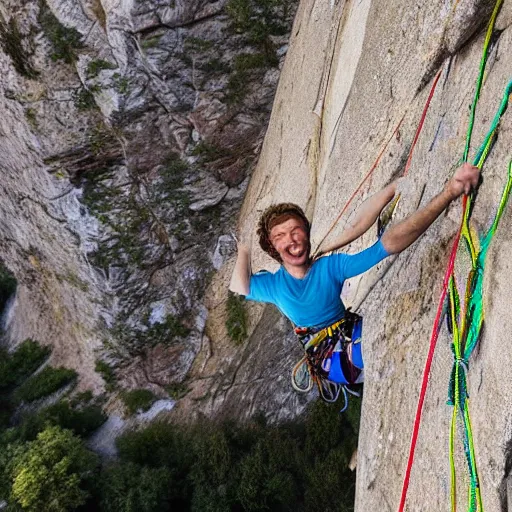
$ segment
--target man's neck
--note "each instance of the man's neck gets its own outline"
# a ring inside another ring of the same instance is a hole
[[[297,279],[303,279],[307,273],[310,267],[310,263],[309,261],[303,265],[288,265],[285,263],[282,264],[290,275]]]

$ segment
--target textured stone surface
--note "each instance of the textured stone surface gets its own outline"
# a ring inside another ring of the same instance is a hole
[[[93,371],[94,351],[99,345],[98,321],[104,311],[100,301],[105,295],[105,282],[88,264],[85,251],[93,241],[96,229],[95,220],[84,211],[70,187],[48,173],[43,162],[46,147],[58,139],[61,148],[67,146],[75,135],[66,132],[80,124],[86,125],[89,120],[79,115],[73,120],[64,106],[70,103],[70,94],[64,93],[59,99],[59,87],[71,89],[77,85],[78,79],[57,66],[54,74],[40,78],[38,82],[19,76],[13,69],[11,59],[0,51],[0,107],[2,111],[0,122],[0,167],[2,175],[0,189],[0,258],[15,275],[19,283],[18,291],[5,329],[13,344],[30,336],[54,347],[52,362],[78,369],[83,376],[82,386],[100,389],[101,379]],[[43,143],[36,132],[46,128],[46,120],[40,116],[45,109],[51,109],[56,120],[55,129]],[[22,17],[20,23],[30,17],[30,9],[25,4],[26,18]],[[37,125],[31,122],[30,107],[38,121]]]

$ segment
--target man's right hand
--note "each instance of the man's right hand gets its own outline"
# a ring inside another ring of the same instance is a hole
[[[464,163],[461,167],[458,168],[452,177],[445,186],[444,190],[450,197],[453,200],[459,197],[463,194],[468,194],[477,187],[480,177],[480,170],[476,167],[468,163]]]

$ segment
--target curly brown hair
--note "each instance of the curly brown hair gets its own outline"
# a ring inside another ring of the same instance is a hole
[[[281,203],[269,207],[264,211],[258,223],[257,234],[259,238],[259,243],[262,249],[274,259],[282,264],[282,259],[270,240],[270,233],[273,227],[284,222],[292,218],[297,218],[303,222],[309,239],[310,231],[310,223],[303,211],[298,205],[291,203]],[[308,253],[311,247],[308,246]]]

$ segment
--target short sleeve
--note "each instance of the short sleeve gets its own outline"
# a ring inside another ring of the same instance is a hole
[[[333,255],[335,266],[335,271],[339,278],[342,280],[350,278],[365,272],[377,264],[389,255],[389,254],[384,247],[380,239],[377,242],[368,248],[356,254],[339,254]]]
[[[261,271],[251,276],[250,281],[250,290],[249,295],[246,296],[246,299],[260,302],[274,303],[274,274],[267,271]]]

